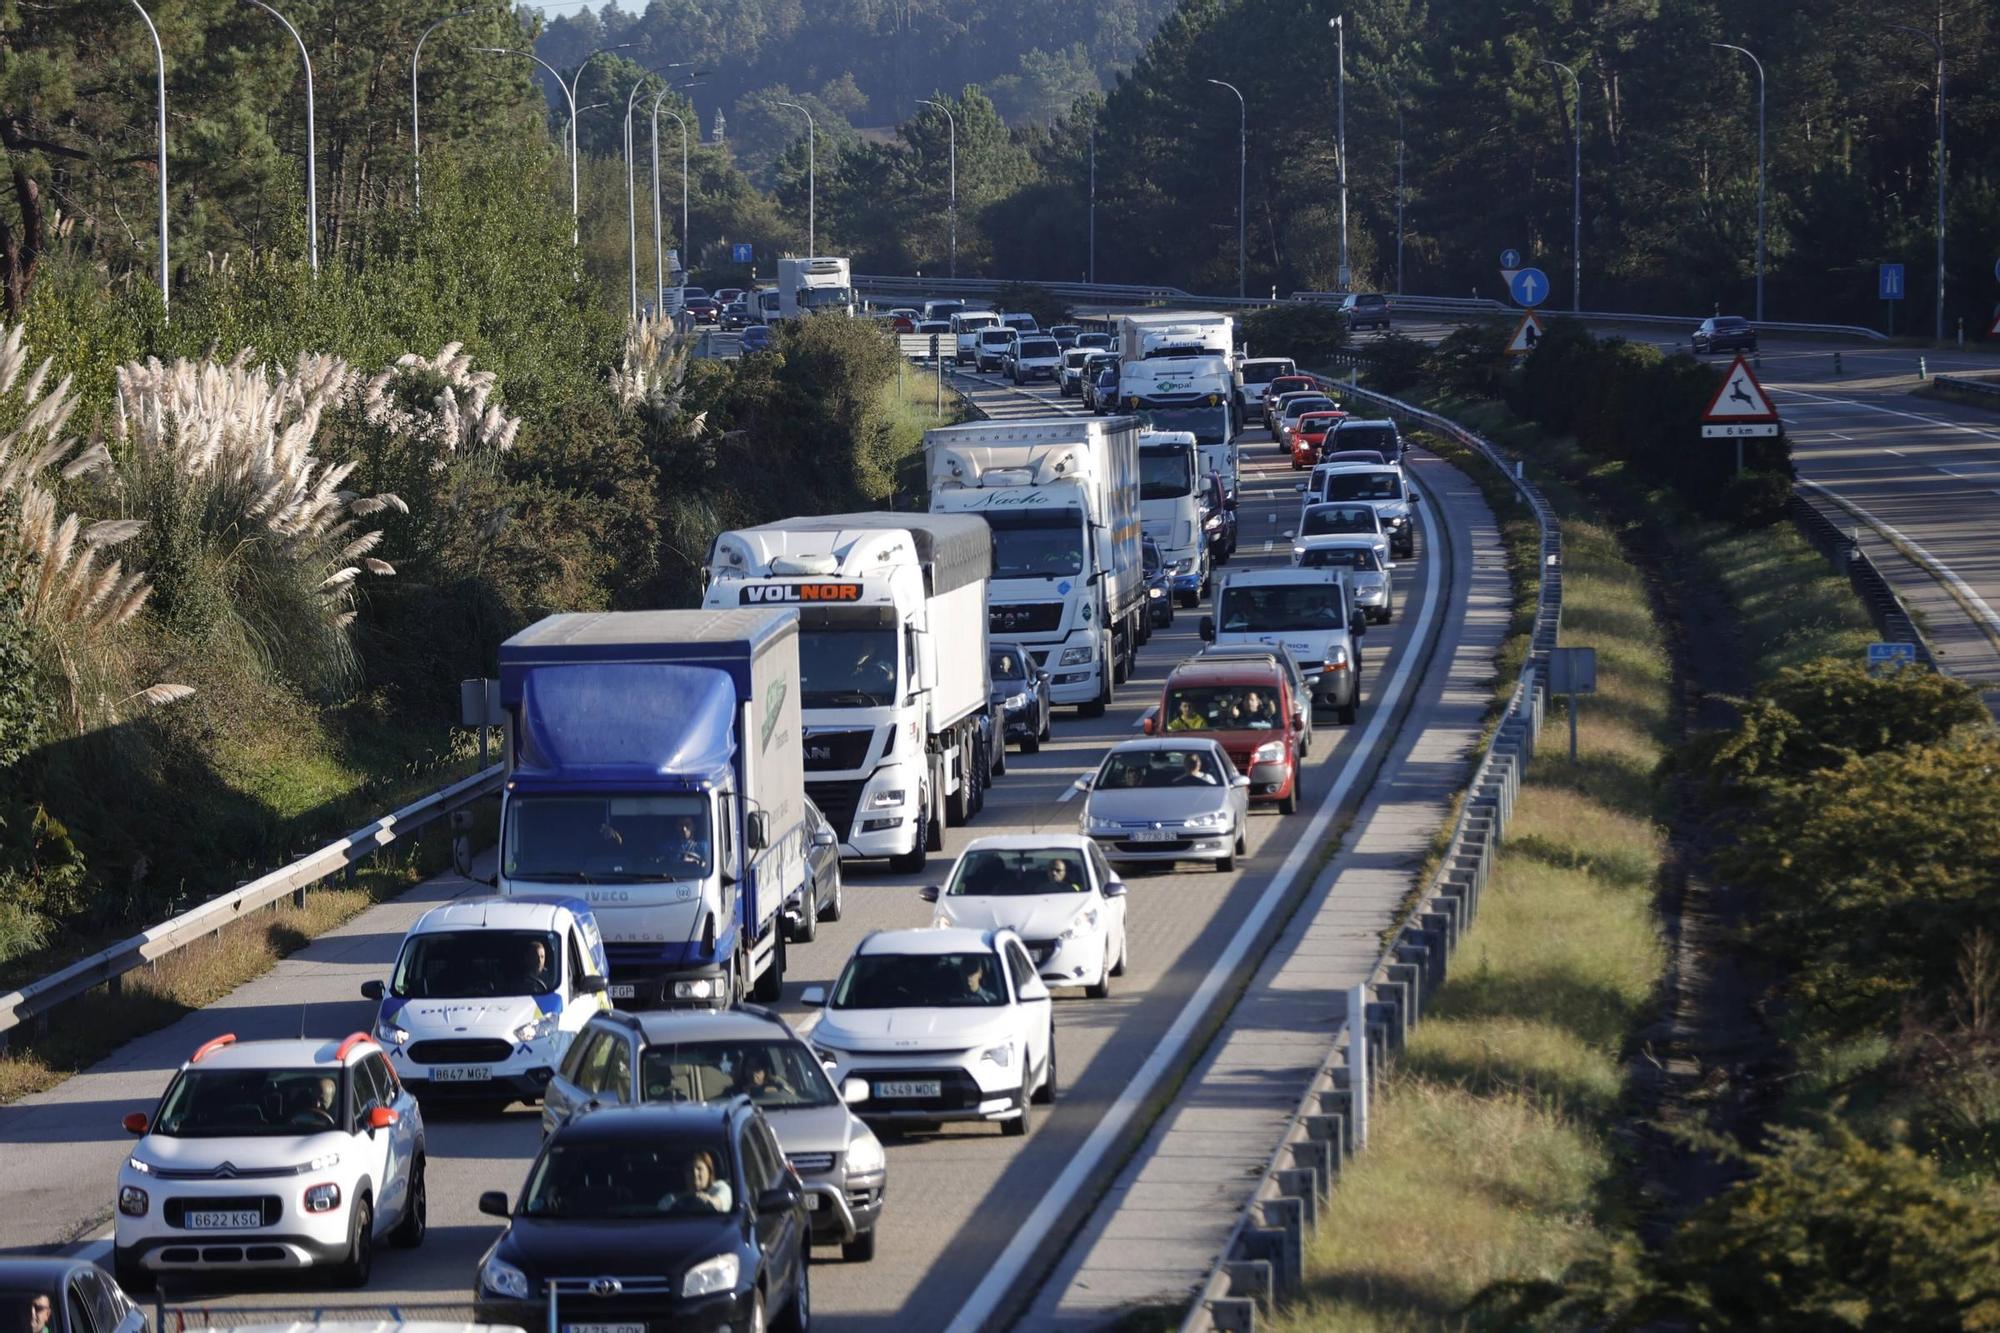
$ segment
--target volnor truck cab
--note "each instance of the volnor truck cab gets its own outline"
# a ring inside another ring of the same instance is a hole
[[[508,639],[499,650],[501,700],[508,719],[497,889],[506,896],[574,896],[589,906],[604,939],[612,1001],[635,1008],[681,1005],[725,1006],[745,995],[776,999],[785,965],[781,907],[806,876],[797,616],[793,611],[757,610],[569,614],[551,616]]]

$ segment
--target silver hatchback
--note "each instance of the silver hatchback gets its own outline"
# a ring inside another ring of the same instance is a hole
[[[1181,734],[1122,742],[1109,752],[1096,772],[1079,779],[1076,786],[1087,793],[1080,829],[1097,842],[1107,859],[1122,863],[1208,861],[1224,872],[1234,871],[1237,856],[1245,854],[1250,779],[1239,773],[1218,741]]]

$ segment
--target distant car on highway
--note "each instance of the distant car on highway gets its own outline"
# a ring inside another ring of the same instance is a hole
[[[1175,616],[1175,600],[1172,587],[1172,568],[1166,564],[1156,541],[1147,539],[1142,542],[1143,575],[1147,589],[1151,627],[1158,628],[1172,626]]]
[[[1093,414],[1108,415],[1116,406],[1120,382],[1119,364],[1114,360],[1102,368],[1088,387],[1087,398]]]
[[[1301,757],[1309,755],[1315,730],[1313,711],[1308,705],[1311,699],[1312,683],[1297,658],[1282,641],[1207,643],[1191,661],[1253,658],[1275,662],[1285,675],[1290,687],[1294,727],[1299,733],[1298,751]]]
[[[837,833],[816,804],[807,798],[802,805],[807,834],[806,858],[808,874],[806,883],[788,899],[782,913],[789,937],[795,942],[810,943],[816,938],[819,921],[838,921],[844,912],[844,888],[841,876]]]
[[[1249,776],[1249,798],[1276,803],[1284,814],[1296,813],[1299,806],[1299,732],[1293,722],[1295,712],[1284,672],[1269,659],[1194,660],[1181,663],[1167,678],[1159,707],[1141,720],[1147,734],[1177,738],[1188,734],[1220,743],[1237,771]]]
[[[696,322],[714,324],[720,320],[721,304],[703,288],[688,287],[683,289],[683,307]]]
[[[730,287],[716,290],[713,294],[716,300],[725,307],[731,303],[745,298],[748,293],[742,288]]]
[[[1050,327],[1046,332],[1055,339],[1065,351],[1075,346],[1079,335],[1083,332],[1082,327],[1074,324],[1058,324]]]
[[[1246,358],[1238,363],[1235,372],[1236,387],[1235,394],[1239,419],[1247,417],[1250,408],[1255,407],[1261,411],[1265,395],[1275,378],[1296,374],[1295,362],[1291,358],[1279,357]]]
[[[717,325],[724,330],[739,330],[749,324],[753,317],[747,300],[740,298],[723,305]]]
[[[740,347],[743,354],[747,355],[768,350],[772,343],[773,336],[771,328],[764,324],[752,324],[743,328],[740,339]]]
[[[1023,753],[1036,753],[1051,734],[1052,708],[1050,693],[1050,674],[1036,663],[1031,653],[1020,644],[995,640],[989,642],[989,676],[992,702],[1001,708],[1004,719],[1004,743],[1018,743]]]
[[[960,310],[949,317],[955,345],[955,357],[958,364],[967,364],[976,361],[979,335],[985,328],[999,328],[998,316],[989,311]]]
[[[1288,450],[1292,447],[1291,434],[1299,419],[1308,413],[1339,411],[1339,403],[1322,393],[1286,394],[1278,406],[1275,433],[1281,446]]]
[[[1375,540],[1368,536],[1323,535],[1298,539],[1294,545],[1294,563],[1303,568],[1337,567],[1345,569],[1354,588],[1356,604],[1376,623],[1388,623],[1394,611],[1393,584],[1388,572],[1395,565],[1382,563],[1377,557]]]
[[[1234,871],[1237,857],[1246,853],[1249,779],[1240,773],[1218,739],[1193,733],[1127,741],[1114,747],[1094,772],[1079,779],[1077,785],[1086,794],[1080,825],[1111,862],[1169,864],[1181,861],[1206,861],[1224,873]]]
[[[1408,448],[1394,420],[1386,418],[1362,418],[1350,416],[1338,424],[1322,445],[1326,451],[1368,449],[1383,453],[1391,463],[1400,464]]]
[[[1096,844],[1082,834],[1044,833],[980,837],[967,845],[943,885],[923,888],[923,900],[936,904],[936,927],[1008,928],[1020,936],[1041,979],[1049,986],[1083,986],[1090,998],[1108,998],[1113,977],[1124,974],[1128,959],[1125,890]]]
[[[1031,314],[1023,312],[1010,312],[1001,314],[1001,321],[1004,326],[1023,334],[1040,332],[1036,318]]]
[[[1749,322],[1738,316],[1716,316],[1704,320],[1691,336],[1692,351],[1697,355],[1725,351],[1755,352],[1757,348],[1757,332]]]
[[[1392,309],[1389,296],[1377,293],[1350,293],[1342,301],[1340,312],[1348,330],[1374,329],[1386,332],[1392,328]]]
[[[980,328],[976,337],[974,362],[976,370],[983,373],[997,372],[1002,368],[1004,356],[1018,334],[1015,329],[1003,325]]]
[[[1289,435],[1288,444],[1293,470],[1302,470],[1318,463],[1325,438],[1348,414],[1338,409],[1308,411],[1299,416]]]
[[[1005,359],[1005,371],[1014,384],[1019,385],[1038,379],[1057,380],[1061,364],[1061,351],[1057,341],[1045,335],[1025,335],[1017,338],[1008,348]]]
[[[1295,563],[1301,555],[1303,538],[1324,535],[1364,535],[1374,542],[1378,560],[1386,564],[1390,559],[1390,537],[1375,506],[1361,502],[1322,502],[1309,495],[1297,528],[1287,534],[1293,543],[1291,555]]]
[[[1082,332],[1075,338],[1074,346],[1106,351],[1111,350],[1113,343],[1112,334],[1099,332]]]
[[[1297,392],[1319,392],[1318,384],[1312,376],[1294,373],[1277,375],[1265,387],[1261,400],[1261,415],[1265,428],[1275,434],[1276,426],[1276,407],[1285,394]]]

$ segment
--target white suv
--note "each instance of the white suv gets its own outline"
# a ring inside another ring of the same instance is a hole
[[[224,1035],[201,1046],[174,1077],[152,1116],[137,1111],[124,1118],[125,1130],[141,1137],[118,1176],[113,1253],[116,1276],[127,1289],[145,1289],[163,1272],[266,1272],[334,1265],[345,1285],[366,1285],[378,1239],[413,1248],[426,1236],[425,1131],[417,1101],[399,1081],[378,1043],[363,1032],[340,1040],[280,1040],[241,1042]]]
[[[538,1100],[573,1039],[591,1017],[611,1007],[606,995],[608,966],[599,929],[586,903],[573,897],[461,897],[426,912],[406,935],[388,981],[364,982],[360,994],[379,1003],[374,1035],[385,1044],[398,1076],[420,1097],[477,1099],[500,1104]]]
[[[806,1036],[828,1064],[836,1087],[850,1077],[866,1080],[870,1091],[858,1111],[864,1119],[890,1121],[999,1120],[1008,1136],[1027,1134],[1032,1104],[1053,1102],[1058,1083],[1051,997],[1019,936],[1012,930],[949,928],[875,931],[864,938],[845,965],[829,997],[822,987],[808,987],[802,998],[807,1005],[824,1005]]]
[[[937,904],[936,926],[1005,927],[1019,933],[1043,981],[1050,985],[1085,986],[1091,999],[1109,996],[1112,977],[1124,974],[1127,964],[1126,887],[1112,871],[1095,841],[1079,834],[985,836],[974,840],[964,849],[944,885],[923,888],[924,900]]]

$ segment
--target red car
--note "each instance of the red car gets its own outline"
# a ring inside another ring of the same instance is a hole
[[[1186,731],[1203,733],[1220,743],[1238,771],[1249,776],[1251,800],[1276,803],[1283,814],[1297,813],[1300,801],[1299,759],[1301,738],[1285,672],[1272,658],[1192,659],[1175,668],[1166,681],[1160,707],[1144,719],[1143,730],[1150,735]]]
[[[1267,387],[1261,403],[1261,407],[1265,428],[1275,433],[1276,421],[1273,411],[1279,397],[1288,392],[1318,390],[1318,382],[1310,375],[1294,374],[1275,377]]]
[[[1289,442],[1293,470],[1303,470],[1313,467],[1318,461],[1319,452],[1328,432],[1341,420],[1349,416],[1344,410],[1307,412],[1300,417],[1291,432]]]

